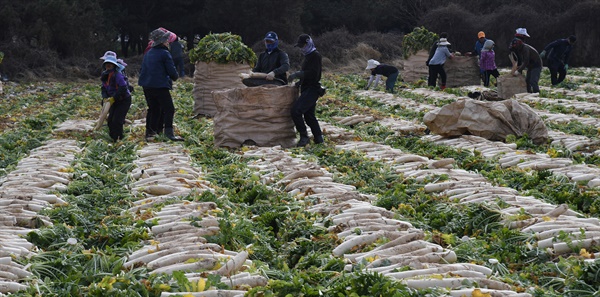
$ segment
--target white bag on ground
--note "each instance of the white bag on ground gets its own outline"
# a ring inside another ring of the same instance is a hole
[[[504,141],[508,135],[514,135],[520,137],[526,134],[531,138],[534,143],[539,144],[545,143],[548,139],[548,131],[543,121],[530,107],[515,100],[508,100],[493,102],[468,99],[461,99],[436,110],[426,113],[423,119],[424,124],[434,133],[446,137],[454,137],[464,135],[474,135],[495,141]]]
[[[213,119],[214,123],[214,138],[215,146],[222,147],[238,147],[245,143],[255,144],[259,146],[271,146],[294,147],[296,140],[296,134],[295,127],[291,118],[291,106],[299,95],[299,89],[293,86],[280,86],[266,85],[256,87],[231,89],[220,91],[214,91],[212,95],[216,106],[216,112]]]
[[[198,115],[215,116],[216,108],[212,98],[211,92],[221,90],[233,88],[245,88],[238,74],[250,72],[251,68],[248,64],[241,64],[232,62],[225,64],[221,64],[214,62],[207,63],[200,61],[195,64],[193,95],[194,99],[194,107],[193,111],[194,115]]]

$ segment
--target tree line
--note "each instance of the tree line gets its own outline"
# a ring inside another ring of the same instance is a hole
[[[24,0],[18,1],[0,0],[0,50],[8,56],[2,68],[6,71],[22,68],[31,70],[54,63],[54,67],[61,67],[59,62],[69,58],[72,62],[96,59],[106,50],[118,47],[120,56],[129,57],[141,54],[146,46],[149,32],[158,27],[165,27],[187,40],[188,47],[193,47],[194,41],[210,33],[230,32],[241,36],[248,46],[259,42],[267,31],[275,30],[282,41],[291,44],[301,32],[317,36],[342,28],[350,34],[359,35],[368,32],[392,33],[396,36],[411,32],[415,26],[423,26],[436,33],[447,32],[455,50],[463,52],[472,51],[478,31],[485,31],[487,36],[496,42],[499,56],[504,54],[516,28],[525,27],[532,37],[527,41],[540,51],[548,42],[574,34],[579,37],[571,62],[573,66],[600,66],[600,55],[594,54],[600,46],[600,17],[600,0],[569,1],[561,0],[458,0],[454,1],[430,0],[279,0],[174,0],[168,1],[146,0]],[[396,39],[389,42],[402,42]]]

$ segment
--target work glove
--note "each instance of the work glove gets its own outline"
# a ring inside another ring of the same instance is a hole
[[[272,71],[268,73],[266,77],[266,80],[273,80],[275,76],[275,73]]]
[[[546,55],[546,51],[544,50],[540,53],[540,57],[543,59],[544,59]]]
[[[567,63],[566,65],[565,63],[564,70],[567,71],[569,67]]]
[[[291,83],[293,80],[298,79],[302,79],[304,76],[304,72],[302,71],[298,71],[289,75],[288,80]]]

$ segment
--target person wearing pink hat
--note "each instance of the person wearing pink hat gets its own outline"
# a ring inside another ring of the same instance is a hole
[[[150,50],[144,55],[140,72],[138,83],[143,89],[144,94],[148,107],[146,119],[146,141],[153,141],[157,135],[164,132],[164,135],[172,141],[184,141],[181,137],[175,136],[173,126],[173,122],[175,109],[172,97],[170,93],[174,81],[179,78],[171,54],[168,49],[169,39],[172,33],[159,28],[151,32],[150,37],[152,42]]]

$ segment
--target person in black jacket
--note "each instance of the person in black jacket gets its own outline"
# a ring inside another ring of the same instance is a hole
[[[381,64],[377,61],[373,59],[369,59],[367,63],[365,70],[371,70],[371,74],[369,80],[365,89],[369,89],[374,81],[373,87],[376,88],[380,80],[382,75],[387,77],[386,82],[386,91],[389,91],[390,93],[394,93],[394,89],[399,73],[399,69],[391,65]]]
[[[319,97],[324,94],[320,82],[322,70],[322,56],[317,50],[311,37],[307,34],[301,34],[298,38],[297,42],[295,46],[300,48],[304,58],[302,63],[301,70],[291,74],[288,78],[290,83],[297,79],[301,80],[295,85],[300,87],[300,95],[291,108],[291,116],[297,131],[300,135],[300,139],[297,144],[298,147],[303,147],[309,144],[310,140],[308,136],[306,125],[309,126],[314,137],[313,142],[318,145],[324,141],[321,129],[315,115],[316,103]]]
[[[286,74],[290,67],[288,54],[280,49],[278,46],[278,37],[276,33],[271,31],[266,34],[264,39],[266,50],[262,53],[259,56],[256,64],[252,71],[254,72],[267,73],[266,80],[272,80],[275,78],[282,80],[286,85],[288,81]]]
[[[551,84],[554,86],[562,82],[565,78],[567,73],[569,60],[572,47],[576,40],[576,36],[572,35],[569,38],[556,40],[548,44],[540,54],[540,56],[542,59],[546,57],[549,71],[550,71],[551,80]]]

